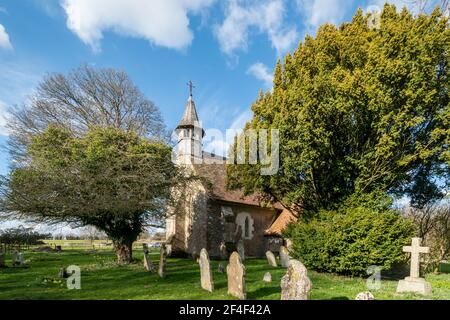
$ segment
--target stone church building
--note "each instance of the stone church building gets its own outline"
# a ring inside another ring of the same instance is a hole
[[[195,105],[191,94],[187,102],[184,114],[176,130],[178,141],[174,151],[174,159],[178,165],[183,166],[199,178],[190,182],[181,190],[175,190],[176,202],[168,208],[168,217],[166,223],[166,243],[173,256],[198,256],[202,248],[206,248],[210,256],[216,258],[225,258],[240,245],[244,247],[245,255],[249,257],[263,257],[268,249],[277,252],[283,243],[281,235],[282,230],[291,222],[296,221],[297,217],[287,209],[277,204],[270,206],[262,205],[257,195],[245,196],[238,190],[230,191],[226,189],[226,158],[202,151],[202,143],[205,133],[200,124]]]

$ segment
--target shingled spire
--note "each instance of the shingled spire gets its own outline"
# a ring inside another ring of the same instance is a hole
[[[203,129],[199,120],[192,94],[193,85],[191,81],[188,84],[190,90],[190,94],[187,102],[183,116],[176,130],[178,136],[177,151],[177,163],[181,164],[196,163],[201,163],[203,157],[202,146],[202,139],[205,135],[205,131]]]
[[[178,129],[195,128],[199,128],[200,126],[199,120],[194,101],[193,100],[192,90],[194,87],[191,80],[188,84],[190,90],[190,94],[187,102],[183,116],[177,128]],[[203,129],[202,130],[202,138],[205,134],[205,133]]]

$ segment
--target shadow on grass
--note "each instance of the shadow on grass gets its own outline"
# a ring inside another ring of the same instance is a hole
[[[275,286],[269,286],[267,287],[263,287],[251,292],[248,292],[247,295],[248,299],[253,300],[260,299],[266,297],[271,296],[280,292],[280,288]]]

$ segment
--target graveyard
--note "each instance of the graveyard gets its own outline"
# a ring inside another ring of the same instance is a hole
[[[160,278],[157,272],[149,273],[143,265],[144,254],[141,246],[135,245],[132,264],[118,265],[113,251],[107,248],[94,250],[76,247],[64,246],[62,252],[41,252],[23,251],[25,267],[11,268],[11,255],[7,253],[5,261],[8,268],[0,268],[0,300],[23,299],[67,299],[71,300],[98,299],[142,300],[153,299],[176,300],[180,299],[193,300],[222,300],[237,299],[227,293],[227,261],[211,260],[211,269],[214,285],[212,292],[202,289],[199,263],[194,259],[182,259],[168,258],[164,278]],[[267,259],[247,259],[243,262],[245,266],[246,295],[248,300],[279,300],[281,296],[280,281],[287,271],[278,262],[276,267],[270,266]],[[366,278],[347,277],[307,271],[312,284],[311,300],[354,300],[358,293],[367,291]],[[397,284],[401,277],[391,277],[382,273],[381,289],[371,291],[377,300],[394,300],[450,299],[450,274],[442,273],[438,275],[428,274],[424,277],[433,287],[433,294],[428,296],[408,293],[400,294],[396,293]],[[81,290],[67,290],[66,279],[61,279],[58,275],[60,268],[75,264],[81,268]],[[149,256],[153,264],[158,265],[159,259],[159,250],[151,250]],[[271,274],[272,282],[263,282],[266,272]],[[220,263],[225,267],[222,273],[218,270]]]

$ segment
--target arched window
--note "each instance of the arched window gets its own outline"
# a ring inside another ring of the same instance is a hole
[[[244,235],[246,239],[249,238],[250,231],[249,230],[249,220],[248,215],[245,219],[244,228]]]

